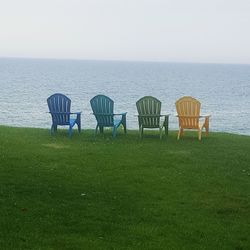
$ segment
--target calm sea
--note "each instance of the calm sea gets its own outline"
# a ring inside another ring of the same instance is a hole
[[[162,103],[162,113],[172,113],[170,120],[170,129],[177,129],[177,120],[175,116],[175,101],[186,94],[198,99],[202,104],[202,114],[211,114],[211,130],[237,133],[250,135],[250,65],[197,64],[177,63],[131,62],[93,61],[61,60],[27,59],[0,59],[0,125],[49,128],[51,123],[46,101],[47,97],[56,92],[63,93],[70,97],[72,101],[72,111],[83,111],[82,122],[83,128],[94,128],[95,120],[91,113],[89,101],[92,97],[98,94],[104,94],[112,98],[115,102],[115,112],[128,112],[127,122],[130,129],[138,129],[135,103],[141,96],[150,95],[157,97]]]

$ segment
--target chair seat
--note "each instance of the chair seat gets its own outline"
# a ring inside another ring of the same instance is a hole
[[[205,120],[201,120],[200,122],[199,120],[199,127],[201,130],[204,126],[205,128],[206,121]]]
[[[113,121],[115,127],[117,127],[121,124],[122,120],[122,117],[115,117]]]
[[[69,121],[70,125],[70,126],[74,126],[74,125],[76,122],[76,118],[70,119],[70,123]]]
[[[200,121],[199,124],[199,128],[202,129],[204,125],[204,121]]]
[[[163,128],[165,124],[166,121],[165,116],[161,116],[159,115],[160,118],[158,123],[156,122],[153,124],[154,123],[150,124],[146,124],[142,122],[141,126],[144,128]]]

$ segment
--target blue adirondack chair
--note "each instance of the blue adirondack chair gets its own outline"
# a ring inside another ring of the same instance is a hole
[[[69,127],[68,133],[69,137],[70,137],[72,133],[72,129],[75,124],[77,124],[79,133],[81,130],[81,112],[77,112],[73,113],[70,112],[71,102],[71,100],[66,96],[62,94],[57,93],[52,95],[47,99],[48,106],[49,108],[49,112],[51,115],[52,119],[51,134],[57,131],[57,126],[60,125],[65,126],[63,125],[68,125]],[[70,116],[74,114],[74,117]]]
[[[112,134],[114,138],[116,135],[117,129],[122,123],[124,130],[125,134],[126,132],[126,117],[127,111],[126,113],[114,114],[113,109],[114,111],[114,104],[113,100],[108,97],[104,95],[97,95],[90,100],[90,103],[93,111],[93,115],[94,115],[97,121],[97,122],[95,133],[96,136],[99,127],[100,133],[104,133],[103,132],[104,127],[112,127]]]

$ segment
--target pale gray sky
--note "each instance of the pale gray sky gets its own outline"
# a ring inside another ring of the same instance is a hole
[[[193,62],[250,63],[250,0],[0,0],[0,57],[31,57],[54,58],[95,59],[110,60],[127,60]]]

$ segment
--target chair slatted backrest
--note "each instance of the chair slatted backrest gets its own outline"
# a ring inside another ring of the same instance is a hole
[[[139,116],[139,126],[141,125],[145,127],[152,128],[159,127],[160,121],[161,106],[161,102],[156,98],[151,96],[145,96],[137,101],[136,103],[137,109]]]
[[[114,110],[114,104],[113,100],[108,97],[104,95],[98,95],[94,97],[90,100],[91,107],[96,118],[98,125],[103,126],[113,126],[114,124],[113,119],[114,113],[113,108]]]
[[[55,94],[54,94],[47,99],[49,110],[52,116],[52,120],[54,124],[61,125],[68,125],[70,120],[70,114],[71,100],[66,96],[62,94],[57,93]]]
[[[199,127],[199,123],[200,109],[201,105],[199,101],[189,96],[185,96],[176,101],[176,107],[177,113],[179,117],[179,126],[181,126],[183,128],[190,128],[190,129]]]

